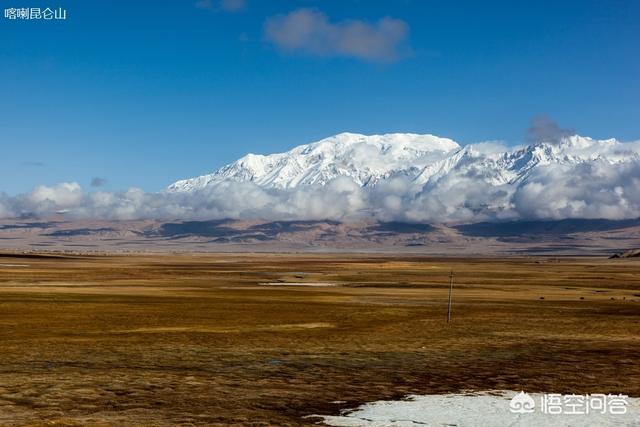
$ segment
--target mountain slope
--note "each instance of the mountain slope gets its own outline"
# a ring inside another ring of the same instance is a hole
[[[587,254],[607,256],[629,249],[637,248],[640,240],[640,219],[619,221],[601,220],[578,220],[483,223],[454,226],[413,223],[368,221],[350,222],[328,221],[295,221],[225,220],[191,221],[132,220],[124,221],[65,218],[62,214],[55,217],[36,219],[0,219],[0,237],[5,251],[64,251],[68,253],[110,251],[129,253],[137,251],[164,252],[287,251],[340,251],[410,253],[448,255],[545,254]]]
[[[179,181],[169,186],[168,191],[193,191],[225,181],[252,182],[260,186],[286,189],[304,185],[318,184],[323,185],[335,178],[343,176],[348,177],[361,186],[372,186],[380,181],[396,174],[407,174],[414,177],[425,166],[445,158],[461,146],[451,140],[430,135],[404,134],[392,134],[368,136],[350,133],[342,133],[314,143],[299,146],[287,152],[268,155],[248,154],[232,164],[225,166],[211,174]]]
[[[574,135],[555,142],[540,142],[518,149],[502,152],[485,153],[479,150],[472,144],[457,151],[448,157],[425,167],[415,179],[416,184],[423,185],[432,184],[442,178],[455,172],[472,175],[477,179],[494,186],[524,182],[538,167],[550,165],[565,165],[572,166],[595,161],[603,161],[611,164],[640,159],[639,155],[614,139],[602,140],[596,140],[591,138]]]
[[[640,156],[637,151],[613,139],[599,140],[575,135],[552,142],[543,141],[519,149],[499,151],[486,151],[481,144],[462,147],[452,140],[431,135],[404,134],[400,133],[368,136],[350,133],[342,133],[314,143],[299,146],[287,152],[268,155],[249,154],[234,162],[210,174],[179,181],[167,187],[169,192],[191,192],[226,182],[251,182],[265,188],[290,189],[307,185],[324,185],[337,177],[348,177],[361,187],[372,187],[391,177],[402,176],[411,179],[418,191],[454,174],[468,176],[491,186],[523,183],[535,170],[548,165],[577,165],[590,162],[602,161],[611,164],[640,160]]]

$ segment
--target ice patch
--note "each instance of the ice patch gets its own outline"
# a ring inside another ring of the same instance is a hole
[[[627,414],[616,414],[593,412],[589,414],[543,414],[539,407],[542,394],[529,394],[538,407],[532,413],[512,413],[510,409],[511,399],[519,393],[512,391],[499,391],[468,394],[461,394],[409,396],[406,400],[396,401],[381,401],[365,404],[340,416],[320,416],[326,425],[349,427],[393,427],[436,426],[481,427],[487,426],[498,427],[506,426],[521,427],[538,427],[620,426],[640,426],[640,398],[628,398]]]

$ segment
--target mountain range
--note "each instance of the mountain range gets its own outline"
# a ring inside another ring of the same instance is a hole
[[[633,249],[640,247],[640,220],[584,220],[524,221],[454,225],[433,225],[414,223],[367,221],[356,222],[320,221],[291,221],[223,220],[194,221],[130,220],[69,219],[62,214],[44,219],[0,219],[0,245],[4,251],[127,252],[149,251],[158,252],[247,252],[308,252],[379,252],[407,254],[468,256],[521,255],[585,255],[625,257],[633,256]]]
[[[640,247],[640,145],[573,135],[548,138],[523,146],[510,148],[491,142],[462,146],[452,140],[431,135],[406,134],[366,135],[343,133],[281,153],[266,155],[249,154],[207,175],[179,181],[157,194],[134,189],[120,193],[84,193],[77,183],[65,183],[55,187],[39,187],[30,194],[3,201],[10,214],[0,221],[0,240],[5,248],[57,250],[253,250],[307,250],[384,251],[441,254],[590,254],[609,255]]]
[[[101,244],[127,245],[129,241],[178,243],[238,245],[273,244],[295,248],[312,246],[361,248],[378,247],[427,248],[439,251],[455,247],[455,252],[478,244],[479,252],[488,250],[488,244],[506,251],[538,245],[542,235],[558,250],[558,245],[567,248],[589,248],[611,252],[640,246],[638,231],[640,216],[640,143],[566,135],[545,138],[524,146],[510,148],[493,141],[463,146],[450,139],[430,135],[406,134],[366,135],[343,133],[281,153],[266,155],[250,154],[207,175],[175,182],[163,191],[151,193],[134,188],[121,192],[86,191],[77,183],[63,183],[53,186],[39,186],[29,193],[12,197],[0,193],[1,241],[17,245],[84,244],[93,245],[99,235]]]
[[[250,182],[264,188],[291,189],[314,185],[324,186],[336,178],[347,177],[361,187],[373,187],[398,177],[408,180],[414,192],[423,191],[454,175],[467,177],[491,187],[518,186],[528,182],[529,178],[550,165],[571,166],[601,162],[611,165],[640,161],[638,144],[625,144],[613,139],[600,140],[575,135],[539,141],[523,147],[509,148],[493,143],[484,143],[461,146],[451,139],[428,135],[401,133],[368,136],[354,133],[343,133],[312,143],[298,146],[287,152],[267,155],[250,154],[209,174],[175,182],[166,189],[170,192],[192,192],[216,186],[226,182]]]

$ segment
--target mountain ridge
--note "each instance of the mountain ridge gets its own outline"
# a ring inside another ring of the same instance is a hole
[[[504,147],[497,149],[489,144],[474,144],[461,146],[453,140],[428,134],[394,133],[379,135],[365,135],[345,132],[308,144],[301,145],[285,152],[267,155],[249,154],[208,174],[178,181],[166,188],[167,192],[194,192],[226,182],[251,182],[263,188],[290,189],[311,185],[323,186],[340,177],[349,178],[362,187],[373,187],[384,181],[399,177],[408,178],[417,193],[454,173],[471,177],[490,186],[517,185],[525,182],[529,176],[548,165],[573,166],[585,163],[602,161],[611,164],[630,161],[640,161],[640,153],[632,146],[627,147],[615,139],[598,140],[577,135],[566,136],[554,141],[539,141],[524,147],[512,149]]]
[[[444,158],[447,154],[461,147],[453,140],[428,134],[396,133],[380,135],[365,135],[345,132],[308,144],[300,145],[286,152],[267,155],[248,154],[234,162],[220,168],[212,173],[193,178],[177,181],[168,187],[168,191],[193,191],[228,180],[239,182],[249,181],[261,186],[284,189],[293,188],[299,185],[326,184],[331,180],[341,176],[351,177],[359,186],[370,186],[397,173],[401,173],[412,167],[419,168],[434,161]]]
[[[200,221],[188,220],[71,220],[59,215],[48,219],[26,220],[0,220],[0,235],[4,250],[33,251],[57,251],[85,253],[101,251],[130,252],[134,251],[171,252],[191,251],[202,252],[252,251],[283,252],[297,251],[330,252],[335,251],[427,254],[455,256],[468,255],[482,256],[511,255],[591,255],[607,257],[619,252],[637,248],[640,237],[640,218],[629,220],[570,220],[548,221],[514,221],[499,223],[475,223],[448,226],[443,224],[409,223],[394,221],[365,221],[347,222],[327,220],[313,220],[275,221],[224,219]]]

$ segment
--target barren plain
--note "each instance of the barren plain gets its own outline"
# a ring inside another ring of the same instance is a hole
[[[312,425],[319,421],[309,414],[332,414],[368,401],[398,398],[410,393],[425,394],[502,389],[565,393],[621,393],[640,397],[640,260],[599,257],[533,257],[471,258],[342,254],[148,254],[106,255],[7,253],[0,256],[0,425],[253,425]],[[450,270],[454,270],[453,323],[445,323]]]

